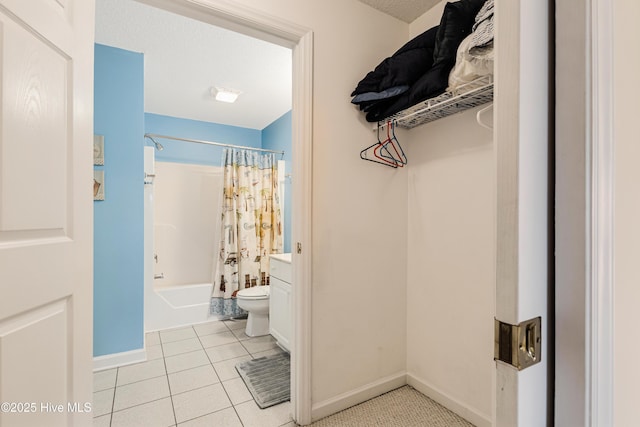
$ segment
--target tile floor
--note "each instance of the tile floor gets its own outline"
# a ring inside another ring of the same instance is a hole
[[[146,337],[148,361],[94,373],[94,427],[146,426],[155,427],[186,427],[209,426],[234,427],[295,427],[290,415],[290,403],[286,402],[263,410],[259,408],[234,367],[239,362],[272,354],[282,351],[271,336],[251,338],[244,333],[246,320],[213,322],[181,328],[150,333]]]

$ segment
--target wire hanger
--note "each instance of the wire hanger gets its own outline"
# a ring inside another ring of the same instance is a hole
[[[395,155],[393,159],[403,167],[403,166],[407,164],[407,158],[395,134],[396,121],[387,121],[387,139],[392,147],[394,151]],[[390,136],[390,131],[391,133],[392,136]]]
[[[381,142],[380,135],[380,123],[378,123],[377,130],[377,142],[366,148],[360,152],[360,157],[363,159],[395,168],[402,167],[407,163],[407,158],[395,134],[394,125],[395,127],[395,121],[389,121],[385,124],[387,128],[387,136],[385,140]]]
[[[385,140],[381,143],[386,149],[385,151],[390,155],[388,156],[381,153],[382,157],[386,158],[388,160],[392,161],[396,163],[398,167],[402,167],[405,165],[397,159],[398,158],[393,153],[397,154],[397,150],[394,145],[390,135],[390,122],[388,122],[384,125],[387,129],[387,136]],[[389,149],[390,146],[393,150]],[[379,137],[377,141],[380,141]]]
[[[493,126],[494,125],[485,123],[482,118],[482,115],[488,111],[493,108],[493,103],[492,103],[486,107],[479,110],[476,115],[476,119],[478,124],[482,127],[489,130],[493,130]]]
[[[388,139],[383,142],[380,139],[380,132],[378,126],[377,135],[377,140],[375,143],[364,149],[360,153],[360,157],[365,160],[389,166],[396,169],[399,165],[387,147],[387,144],[391,141]],[[385,154],[380,154],[383,150]],[[369,154],[372,148],[371,154]],[[374,157],[368,157],[372,155]]]

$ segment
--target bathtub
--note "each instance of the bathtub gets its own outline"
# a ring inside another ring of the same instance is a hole
[[[148,331],[167,329],[190,325],[210,321],[210,302],[212,291],[212,283],[203,283],[201,284],[192,284],[154,287],[152,295],[148,295],[148,309],[151,316],[147,316],[145,328]]]
[[[205,283],[203,284],[178,285],[163,287],[157,287],[155,290],[166,303],[172,308],[176,310],[185,310],[203,306],[208,307],[212,292],[212,283]]]
[[[148,178],[144,185],[145,197],[145,254],[144,258],[145,304],[145,331],[149,332],[217,320],[209,315],[212,291],[212,271],[219,238],[222,185],[222,168],[210,166],[169,163],[155,163],[153,147],[145,147],[145,172]]]

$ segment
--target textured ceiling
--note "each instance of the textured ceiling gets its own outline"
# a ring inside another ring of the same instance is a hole
[[[358,0],[374,8],[410,24],[412,22],[417,18],[425,13],[435,5],[441,2],[441,0]]]
[[[145,5],[132,0],[96,0],[96,43],[144,53],[145,111],[153,113],[256,129],[262,129],[291,109],[292,89],[292,62],[290,49],[269,43]],[[236,103],[231,104],[215,101],[209,92],[214,85],[238,90],[242,92]]]

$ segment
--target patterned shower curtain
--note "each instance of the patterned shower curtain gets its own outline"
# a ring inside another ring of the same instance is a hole
[[[249,150],[223,149],[223,194],[220,249],[215,268],[211,312],[215,315],[235,317],[245,314],[237,305],[235,298],[237,291],[248,287],[269,285],[269,254],[282,253],[283,245],[281,215],[279,198],[277,162],[274,154],[262,154]]]

